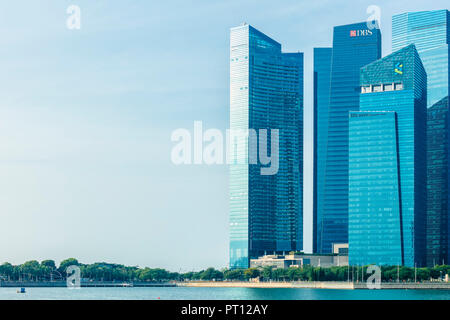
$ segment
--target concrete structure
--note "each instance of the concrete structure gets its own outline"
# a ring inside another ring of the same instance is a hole
[[[344,255],[348,255],[349,244],[347,243],[335,243],[337,244],[333,244],[333,253],[335,254]]]
[[[177,283],[177,286],[182,287],[220,287],[231,288],[229,287],[238,288],[306,288],[329,289],[342,289],[346,290],[353,289],[370,289],[366,282],[358,282],[360,283],[344,281],[303,281],[281,282],[280,281],[274,282],[251,282],[231,281],[233,282],[221,281],[212,282],[204,281],[199,281],[195,282],[181,282]],[[450,283],[440,282],[412,283],[390,283],[382,282],[380,288],[381,289],[398,289],[402,290],[409,289],[421,289],[428,290],[432,289],[443,290],[450,290]]]
[[[287,255],[265,255],[256,259],[250,259],[250,268],[261,268],[269,266],[277,268],[302,267],[305,266],[322,267],[326,268],[336,266],[348,266],[348,244],[333,244],[333,254],[326,254],[322,255],[318,254],[291,253]]]

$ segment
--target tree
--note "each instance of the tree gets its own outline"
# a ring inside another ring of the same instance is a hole
[[[277,280],[286,280],[286,279],[288,276],[287,269],[279,268],[277,268],[272,271],[272,279]]]
[[[430,270],[427,268],[418,268],[417,271],[417,280],[420,281],[427,281],[429,280],[431,276],[430,275]]]
[[[194,272],[190,271],[192,272],[187,272],[183,274],[182,275],[182,279],[185,280],[192,280],[194,275]]]
[[[208,268],[208,269],[202,272],[200,278],[200,279],[205,280],[211,280],[216,279],[214,280],[219,280],[223,279],[223,275],[222,272],[219,271],[214,269],[215,268]]]
[[[56,269],[56,265],[54,260],[44,260],[41,262],[41,266],[47,267],[53,270]]]
[[[397,266],[383,266],[381,267],[382,275],[382,281],[392,281],[397,280],[397,276],[398,274],[397,270]]]
[[[69,258],[64,260],[60,263],[58,270],[62,275],[66,274],[66,270],[68,266],[74,265],[79,266],[79,263],[77,259],[73,258]]]
[[[262,276],[264,280],[268,280],[272,279],[272,267],[270,266],[266,266],[262,268],[261,276]]]
[[[20,272],[24,278],[31,280],[38,280],[38,278],[41,274],[40,273],[40,266],[39,262],[35,260],[31,260],[26,262],[19,267]]]
[[[244,278],[248,280],[249,279],[256,278],[260,276],[260,271],[258,269],[254,268],[250,268],[244,271]]]
[[[291,267],[293,268],[289,268],[287,273],[289,280],[293,281],[297,281],[301,279],[302,268],[301,270],[301,268]]]
[[[244,278],[244,271],[241,269],[234,269],[230,270],[226,270],[223,274],[224,274],[224,278],[228,280],[243,280]]]
[[[11,279],[13,277],[14,273],[14,266],[11,264],[6,262],[1,265],[0,266],[0,275],[6,277],[7,279]]]
[[[405,267],[406,266],[402,266],[400,267],[399,268],[399,279],[403,281],[414,280],[414,272],[413,268]]]

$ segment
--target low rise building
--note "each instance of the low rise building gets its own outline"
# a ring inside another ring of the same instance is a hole
[[[348,244],[333,244],[333,254],[308,254],[300,252],[298,253],[290,253],[286,255],[266,255],[262,256],[257,259],[250,259],[250,268],[262,268],[268,266],[278,268],[301,267],[305,266],[322,267],[326,268],[336,266],[348,266]]]

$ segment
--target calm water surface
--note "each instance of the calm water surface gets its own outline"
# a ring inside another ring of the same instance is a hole
[[[245,299],[250,300],[331,300],[366,300],[370,299],[393,300],[450,300],[450,290],[347,290],[292,288],[273,289],[255,288],[200,288],[178,287],[171,287],[167,288],[83,288],[76,290],[72,290],[65,288],[27,288],[26,294],[18,294],[16,288],[0,288],[0,300],[54,299],[73,300],[82,300],[99,299],[106,300],[110,299],[157,300],[158,298],[162,300],[182,300],[186,299],[197,300],[214,300],[218,299],[233,300]]]

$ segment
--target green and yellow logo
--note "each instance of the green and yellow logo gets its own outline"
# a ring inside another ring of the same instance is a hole
[[[401,62],[399,62],[395,64],[394,70],[395,74],[402,75],[403,75],[403,63]]]

